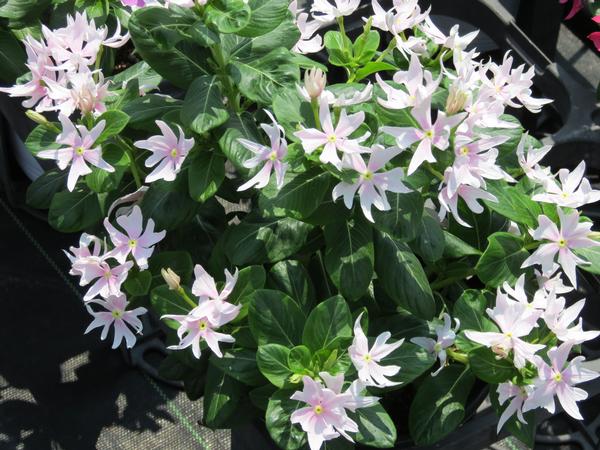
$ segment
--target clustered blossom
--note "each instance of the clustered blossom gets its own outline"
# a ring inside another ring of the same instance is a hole
[[[181,350],[191,346],[193,355],[199,359],[201,355],[200,341],[204,341],[217,357],[222,357],[222,353],[219,347],[219,342],[234,343],[235,339],[230,335],[217,332],[217,329],[235,319],[239,313],[242,305],[234,305],[226,301],[233,290],[237,281],[238,271],[233,275],[226,270],[226,282],[223,289],[219,294],[214,280],[201,265],[196,265],[194,270],[195,276],[195,281],[191,291],[198,299],[198,306],[194,307],[188,314],[182,315],[167,314],[162,316],[161,319],[173,320],[179,324],[177,334],[180,340],[179,344],[168,347],[169,349]]]
[[[94,318],[85,333],[102,326],[101,340],[106,338],[112,324],[115,330],[113,348],[118,347],[123,339],[129,349],[135,344],[136,339],[129,327],[139,334],[142,330],[142,324],[138,317],[146,312],[145,308],[138,307],[127,311],[128,301],[122,290],[122,286],[135,263],[141,271],[146,269],[148,260],[154,250],[154,246],[165,237],[165,231],[154,232],[154,220],[148,219],[145,230],[140,206],[134,205],[128,213],[117,216],[116,221],[123,231],[116,228],[107,218],[104,224],[113,245],[111,250],[107,250],[107,244],[95,236],[83,233],[78,247],[72,247],[65,253],[71,262],[70,275],[80,276],[80,286],[91,285],[83,297],[88,311]],[[90,305],[97,305],[105,310],[95,311]],[[131,254],[133,261],[127,259]],[[98,294],[102,299],[95,298]]]
[[[43,38],[39,41],[29,36],[24,41],[27,52],[27,66],[31,73],[30,81],[13,87],[0,89],[14,97],[29,97],[22,104],[27,108],[34,108],[38,112],[57,111],[66,116],[71,116],[76,110],[83,114],[99,114],[105,111],[104,100],[110,94],[101,72],[93,68],[103,46],[117,48],[126,44],[130,38],[127,33],[121,35],[121,27],[118,21],[115,33],[109,37],[107,27],[96,27],[94,19],[88,20],[86,12],[67,17],[67,26],[52,30],[43,25],[42,30]]]
[[[456,325],[454,329],[452,329],[451,317],[447,313],[443,313],[444,324],[435,326],[436,338],[435,340],[428,337],[417,337],[411,338],[411,342],[425,349],[430,353],[434,354],[440,362],[440,367],[431,374],[436,377],[445,366],[447,361],[447,356],[446,349],[454,345],[456,338],[456,333],[460,325],[460,321],[455,318]]]

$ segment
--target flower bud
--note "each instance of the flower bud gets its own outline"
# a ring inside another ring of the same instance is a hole
[[[313,67],[313,68],[305,72],[304,84],[307,92],[311,99],[317,99],[321,94],[325,88],[327,81],[326,76],[322,70]]]
[[[456,114],[464,109],[464,107],[468,99],[468,96],[466,92],[458,88],[454,85],[452,85],[449,90],[448,98],[446,102],[445,111],[448,116]]]
[[[180,284],[181,278],[170,268],[161,268],[161,274],[163,278],[171,290],[180,290]]]
[[[497,355],[495,359],[504,359],[508,357],[508,351],[503,347],[499,345],[492,345],[491,350]]]

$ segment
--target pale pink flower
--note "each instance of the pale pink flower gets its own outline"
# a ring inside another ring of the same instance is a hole
[[[310,450],[318,450],[324,441],[334,439],[341,435],[353,443],[352,439],[347,433],[358,433],[358,425],[346,414],[346,408],[353,411],[357,408],[367,407],[379,400],[375,397],[362,397],[358,394],[361,389],[361,385],[355,381],[346,392],[341,393],[344,378],[343,374],[332,376],[325,372],[320,372],[319,376],[325,383],[325,387],[320,383],[307,376],[303,376],[303,390],[294,392],[290,399],[305,402],[307,406],[294,411],[290,417],[293,424],[299,423],[307,434]]]
[[[542,168],[539,164],[540,162],[553,147],[549,145],[538,148],[534,148],[531,144],[528,144],[528,135],[526,132],[521,139],[517,147],[517,155],[519,163],[526,176],[536,182],[543,183],[547,180],[552,177],[552,175],[549,168]]]
[[[127,310],[128,303],[125,295],[121,294],[108,297],[106,300],[95,299],[91,300],[86,304],[86,308],[93,317],[93,320],[87,328],[84,333],[85,334],[96,328],[102,327],[101,339],[105,340],[108,334],[111,324],[114,326],[114,337],[112,347],[115,350],[125,338],[126,348],[131,348],[135,345],[136,337],[131,330],[132,328],[137,334],[141,334],[143,326],[138,316],[145,314],[147,312],[146,308],[140,307],[131,310]],[[89,305],[93,303],[103,307],[104,311],[95,312]]]
[[[550,365],[545,362],[541,357],[537,356],[535,362],[538,369],[538,377],[534,383],[535,389],[533,393],[524,403],[523,412],[540,407],[553,414],[555,410],[554,396],[556,395],[565,412],[572,417],[579,420],[583,420],[576,402],[587,399],[588,395],[586,391],[575,386],[575,385],[596,379],[600,374],[592,370],[581,367],[581,363],[586,359],[582,356],[578,356],[568,363],[567,360],[573,344],[568,342],[548,350]]]
[[[542,266],[542,273],[553,273],[556,255],[558,254],[558,262],[574,287],[577,287],[576,266],[588,263],[573,253],[572,249],[600,246],[600,242],[589,239],[593,223],[587,222],[579,223],[579,212],[575,211],[568,213],[563,212],[561,208],[557,208],[561,226],[560,231],[554,222],[545,215],[538,216],[539,227],[531,232],[534,239],[538,241],[545,240],[538,249],[523,262],[522,268],[538,264]]]
[[[331,115],[327,101],[322,98],[320,101],[320,119],[323,132],[317,129],[305,129],[295,132],[294,135],[299,138],[306,153],[310,154],[320,147],[324,147],[319,160],[325,164],[330,163],[340,169],[342,161],[338,155],[338,150],[345,154],[369,151],[359,143],[363,141],[370,135],[368,133],[357,139],[350,139],[349,137],[364,121],[365,115],[363,111],[349,115],[342,109],[337,126],[334,128]]]
[[[73,271],[78,271],[81,273],[80,286],[86,286],[95,281],[84,296],[84,301],[88,301],[99,295],[104,298],[121,294],[121,286],[126,279],[129,271],[133,266],[133,262],[128,261],[123,264],[113,267],[102,257],[89,257],[73,264]]]
[[[177,350],[181,350],[191,346],[193,355],[197,358],[201,357],[200,341],[204,340],[208,346],[217,357],[222,357],[222,353],[219,347],[219,342],[233,343],[236,340],[230,335],[221,333],[214,331],[235,318],[239,313],[241,305],[236,306],[232,308],[229,314],[221,314],[222,308],[230,304],[223,302],[211,300],[205,300],[186,315],[163,315],[160,319],[166,319],[173,320],[179,323],[177,334],[180,340],[179,344],[167,347],[170,349]]]
[[[397,193],[404,193],[412,191],[402,183],[404,175],[402,168],[395,168],[388,171],[381,171],[389,161],[402,151],[396,147],[385,149],[380,146],[374,146],[367,165],[359,154],[345,155],[341,168],[355,171],[359,175],[354,183],[340,182],[333,188],[332,195],[334,201],[343,196],[344,203],[348,209],[351,209],[355,195],[358,191],[362,212],[369,221],[374,222],[370,207],[375,206],[379,211],[389,210],[391,207],[387,199],[386,191]]]
[[[57,137],[56,142],[66,146],[62,148],[49,150],[43,150],[37,153],[37,156],[44,159],[55,159],[60,170],[65,170],[70,164],[70,168],[67,181],[67,187],[69,191],[73,191],[79,177],[88,174],[92,172],[87,163],[108,172],[114,172],[114,168],[102,159],[102,150],[100,146],[94,147],[95,142],[101,134],[105,127],[106,123],[103,119],[92,130],[88,130],[85,126],[79,125],[75,126],[68,117],[59,114],[59,119],[62,126],[62,131]]]
[[[234,305],[226,301],[234,289],[238,279],[239,271],[237,270],[232,274],[225,268],[225,283],[220,293],[219,292],[213,277],[209,275],[201,265],[196,265],[194,269],[195,280],[192,287],[192,293],[199,298],[199,303],[212,300],[214,308],[210,310],[211,315],[209,318],[212,323],[227,323],[234,319],[238,314],[240,309],[240,305]]]
[[[462,36],[459,33],[459,24],[455,24],[450,30],[447,37],[433,22],[430,17],[427,17],[423,25],[422,29],[433,41],[435,43],[450,50],[454,53],[460,53],[464,51],[468,45],[470,45],[477,36],[480,30],[473,31]]]
[[[86,262],[90,257],[94,266],[103,249],[102,241],[98,237],[84,233],[80,236],[79,247],[71,246],[68,253],[66,250],[62,250],[70,260],[72,267],[69,273],[70,275],[81,276],[86,267]],[[91,251],[90,250],[90,245],[93,245]]]
[[[386,378],[397,374],[402,369],[398,366],[392,365],[383,366],[379,364],[381,360],[401,346],[404,340],[402,339],[392,344],[385,344],[392,335],[388,332],[384,332],[377,337],[372,347],[370,349],[368,340],[361,327],[360,322],[363,313],[361,313],[355,322],[354,327],[354,337],[352,345],[347,349],[354,366],[357,370],[359,379],[368,386],[384,387],[393,386],[400,384],[399,382],[392,382]]]
[[[394,74],[393,81],[406,89],[398,89],[391,86],[382,79],[379,74],[376,74],[376,79],[378,84],[387,96],[387,99],[378,98],[378,102],[383,106],[390,109],[403,109],[409,107],[415,107],[418,102],[418,98],[428,98],[433,95],[439,84],[441,78],[434,81],[432,75],[429,71],[424,71],[419,58],[413,54],[407,71],[399,71]]]
[[[561,342],[569,342],[575,345],[594,339],[600,335],[600,331],[583,331],[582,318],[579,316],[585,305],[585,298],[579,301],[569,307],[565,308],[566,302],[565,297],[558,297],[552,292],[548,301],[548,305],[543,315],[543,318],[548,327],[556,336]],[[574,321],[578,321],[573,327],[569,327]]]
[[[155,121],[162,133],[162,135],[153,136],[146,140],[141,140],[134,142],[134,146],[151,151],[153,153],[145,162],[145,167],[152,167],[157,166],[144,180],[148,183],[161,179],[168,181],[173,181],[180,170],[183,163],[189,152],[194,145],[194,138],[186,139],[183,131],[179,125],[177,125],[179,132],[179,139],[165,122],[159,120]]]
[[[528,307],[534,309],[545,309],[547,305],[548,300],[546,295],[540,295],[534,296],[534,301],[529,302],[528,296],[525,290],[525,274],[521,274],[515,284],[514,288],[510,286],[508,282],[504,282],[501,289],[511,298]]]
[[[392,8],[388,11],[381,7],[377,0],[372,0],[371,2],[374,14],[373,19],[372,26],[391,33],[395,36],[397,41],[401,39],[397,36],[404,31],[412,28],[422,23],[428,17],[429,9],[422,13],[417,0],[394,0]]]
[[[469,224],[460,217],[458,206],[458,202],[461,197],[464,200],[468,208],[475,213],[479,214],[483,212],[483,207],[478,201],[485,200],[496,202],[498,201],[494,195],[478,187],[460,183],[460,177],[461,172],[452,167],[448,167],[445,171],[444,176],[445,187],[441,187],[438,197],[440,204],[439,219],[443,220],[449,211],[458,223],[465,227],[472,228]]]
[[[524,403],[531,394],[534,389],[530,386],[518,386],[509,381],[499,384],[497,389],[498,397],[498,402],[501,406],[509,400],[511,401],[501,415],[497,427],[497,433],[499,434],[502,427],[511,416],[516,413],[519,421],[524,424],[527,424],[522,411]]]
[[[330,23],[341,17],[350,15],[357,9],[360,4],[360,0],[330,0],[335,4],[331,4],[328,0],[314,0],[311,9],[314,19],[324,24]]]
[[[537,321],[543,311],[533,310],[521,303],[510,300],[500,292],[496,299],[496,306],[492,309],[488,308],[486,312],[500,328],[500,332],[484,332],[468,330],[464,332],[468,339],[492,349],[496,353],[505,356],[512,350],[514,365],[519,369],[525,366],[526,361],[533,361],[535,353],[545,347],[543,345],[533,344],[526,342],[520,338],[527,336],[537,325]]]
[[[559,294],[564,294],[573,291],[573,287],[565,285],[562,278],[562,273],[557,273],[560,267],[558,264],[555,263],[550,273],[544,274],[536,269],[534,272],[539,288],[534,297],[541,296],[547,297],[552,292]]]
[[[143,219],[140,207],[135,205],[128,215],[121,215],[116,218],[117,222],[125,232],[125,234],[113,226],[106,217],[104,221],[104,225],[109,234],[111,241],[115,247],[107,256],[114,257],[121,264],[125,262],[129,254],[131,254],[142,271],[148,267],[148,259],[154,251],[154,246],[164,238],[166,234],[165,230],[158,232],[154,232],[154,223],[153,219],[148,219],[147,225],[144,231]]]
[[[105,98],[113,95],[108,91],[109,82],[104,83],[104,77],[100,71],[93,72],[86,68],[72,74],[67,73],[66,78],[56,82],[45,76],[44,81],[48,87],[48,97],[55,103],[52,107],[47,109],[57,110],[62,114],[66,116],[71,116],[76,110],[80,111],[82,115],[91,114],[98,115],[106,111],[106,107],[104,102]],[[94,74],[98,75],[98,82],[95,81]]]
[[[320,69],[313,67],[312,69],[305,71],[304,82],[304,87],[300,89],[304,97],[309,101],[313,99],[318,99],[324,91],[327,81],[326,74]]]
[[[435,340],[428,337],[414,337],[409,341],[425,349],[430,353],[435,354],[437,359],[440,361],[440,367],[430,375],[436,377],[446,365],[447,356],[446,349],[454,344],[456,337],[456,333],[460,325],[460,321],[455,318],[456,325],[454,329],[452,329],[450,316],[444,312],[443,317],[444,322],[443,325],[435,325],[435,331],[437,336]]]
[[[396,137],[397,144],[401,148],[406,148],[416,142],[420,142],[414,153],[408,168],[407,174],[410,175],[416,171],[425,161],[432,162],[437,161],[432,152],[434,146],[442,151],[448,148],[451,129],[455,127],[466,117],[466,113],[462,113],[447,117],[444,112],[439,111],[435,123],[432,123],[431,114],[431,97],[420,98],[416,105],[411,111],[420,128],[408,127],[397,127],[385,126],[381,128],[384,132]]]
[[[534,195],[532,199],[536,201],[552,203],[562,207],[577,208],[589,203],[594,203],[600,200],[600,191],[593,190],[588,179],[584,177],[586,166],[584,161],[581,161],[579,165],[571,172],[564,168],[559,170],[558,174],[560,185],[553,177],[548,177],[544,181],[545,192]]]
[[[323,47],[323,39],[317,32],[322,25],[323,24],[315,20],[309,22],[309,15],[304,12],[298,12],[296,19],[296,24],[301,34],[299,41],[295,45],[291,51],[302,54],[307,54],[319,52]]]
[[[146,6],[146,4],[145,0],[121,0],[121,3],[125,6],[129,6],[142,7]]]
[[[242,191],[254,187],[261,189],[268,184],[272,171],[275,171],[276,181],[276,185],[279,190],[283,186],[285,173],[289,164],[282,162],[287,155],[287,143],[285,139],[285,133],[282,127],[278,124],[273,116],[270,112],[265,110],[267,114],[272,121],[272,125],[266,124],[261,124],[262,128],[269,137],[270,143],[269,147],[243,138],[237,139],[240,144],[252,152],[255,156],[243,162],[244,167],[251,169],[263,164],[263,167],[248,181],[239,187],[237,191]]]

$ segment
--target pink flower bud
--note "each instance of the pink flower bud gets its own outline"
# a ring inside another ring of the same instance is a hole
[[[326,85],[327,81],[326,76],[322,70],[316,68],[312,68],[312,69],[305,72],[305,77],[304,82],[306,90],[311,99],[316,99],[320,96],[324,89]]]

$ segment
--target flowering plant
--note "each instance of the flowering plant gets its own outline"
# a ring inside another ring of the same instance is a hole
[[[418,444],[434,444],[463,422],[471,394],[487,385],[502,428],[531,444],[536,425],[533,409],[555,410],[555,397],[570,416],[581,418],[577,403],[588,395],[576,385],[599,376],[583,366],[578,346],[600,334],[582,327],[583,300],[568,306],[565,296],[577,287],[578,269],[600,274],[600,240],[577,208],[600,199],[584,176],[585,164],[555,172],[540,163],[550,149],[525,132],[507,108],[539,112],[550,100],[532,97],[534,69],[515,65],[509,53],[499,63],[479,60],[477,50],[468,48],[477,33],[461,35],[457,26],[444,35],[415,0],[395,0],[387,10],[374,0],[369,10],[355,0],[315,1],[309,12],[286,0],[114,1],[94,20],[85,2],[62,23],[25,37],[28,73],[3,92],[24,98],[29,117],[40,123],[26,141],[27,148],[40,158],[56,160],[57,167],[30,185],[29,204],[49,210],[49,224],[64,232],[87,231],[67,254],[82,286],[90,286],[83,300],[93,319],[86,332],[102,326],[102,340],[114,329],[113,347],[135,345],[148,309],[163,319],[170,353],[161,366],[162,376],[182,380],[190,399],[204,398],[204,425],[231,428],[244,420],[263,416],[271,438],[283,449],[359,444],[392,448],[399,428]],[[364,27],[346,32],[345,16],[364,14]],[[325,64],[306,56],[320,51]],[[42,113],[58,112],[58,123]],[[410,405],[407,421],[400,413]]]

